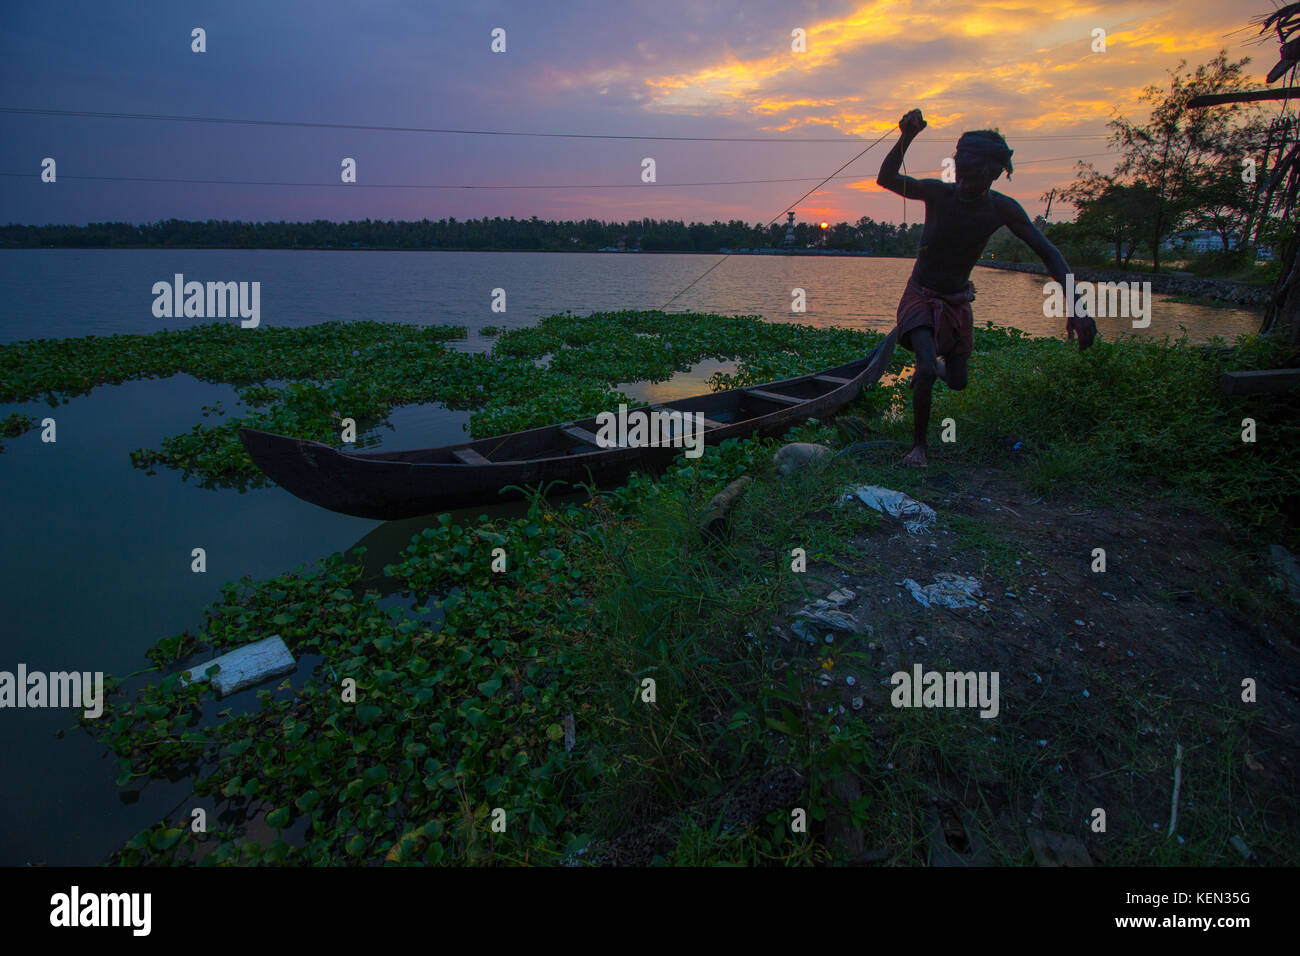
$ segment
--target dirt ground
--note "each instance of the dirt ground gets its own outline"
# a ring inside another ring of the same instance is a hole
[[[854,593],[839,609],[853,616],[860,634],[833,634],[833,644],[814,645],[791,633],[792,605],[774,644],[835,685],[845,719],[873,721],[882,759],[900,754],[890,675],[922,663],[924,669],[999,672],[1001,713],[988,721],[967,710],[959,726],[988,738],[977,747],[934,746],[907,770],[926,780],[935,802],[911,847],[871,847],[871,839],[834,813],[827,826],[854,856],[905,863],[1214,863],[1243,862],[1228,840],[1239,834],[1260,863],[1296,862],[1298,850],[1284,837],[1297,833],[1297,716],[1300,712],[1300,614],[1270,585],[1267,553],[1221,522],[1159,498],[1087,506],[1073,500],[1042,500],[1006,471],[964,468],[927,474],[910,493],[938,513],[932,533],[911,534],[893,517],[853,541],[851,552],[808,572]],[[901,583],[905,577],[927,586],[940,571],[978,578],[981,594],[974,608],[923,607]],[[1180,766],[1179,823],[1167,857],[1152,838],[1167,839],[1176,764]],[[846,655],[826,670],[825,660],[849,650],[869,652],[869,664]],[[1106,571],[1092,571],[1095,548],[1105,549]],[[1105,832],[1091,826],[1097,807],[1107,811]],[[1255,682],[1255,703],[1242,701],[1245,679]],[[922,720],[939,712],[921,708],[906,716]],[[863,789],[850,780],[846,801]]]

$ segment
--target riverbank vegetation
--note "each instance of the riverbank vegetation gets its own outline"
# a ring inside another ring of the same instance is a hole
[[[374,323],[327,323],[300,329],[243,329],[215,323],[180,332],[19,342],[0,347],[0,400],[14,402],[43,397],[53,405],[105,383],[181,373],[236,384],[245,409],[237,415],[218,408],[215,423],[203,422],[153,448],[132,451],[137,467],[173,467],[210,486],[265,484],[237,438],[241,425],[341,446],[339,418],[355,418],[361,448],[395,406],[431,401],[470,411],[469,433],[479,437],[589,416],[620,403],[640,404],[617,390],[620,383],[665,381],[705,360],[735,361],[736,372],[716,374],[710,383],[715,389],[750,385],[833,366],[870,351],[880,334],[765,322],[758,317],[629,311],[545,317],[536,326],[503,332],[488,355],[456,352],[443,344],[466,334],[461,328]],[[1019,433],[1040,449],[1025,465],[1040,486],[1073,482],[1085,487],[1149,481],[1203,497],[1249,527],[1276,526],[1292,537],[1298,516],[1292,485],[1285,481],[1300,431],[1286,395],[1227,397],[1217,389],[1221,372],[1295,365],[1298,351],[1249,335],[1232,348],[1132,339],[1099,343],[1083,355],[1064,343],[991,326],[977,331],[973,385],[960,393],[941,390],[933,415],[955,419],[962,453],[994,454],[1000,436]],[[902,398],[898,386],[873,388],[863,399],[875,412]],[[901,418],[875,424],[892,438],[906,439],[909,423]],[[1256,442],[1241,441],[1244,417],[1256,420]],[[7,435],[35,420],[11,416]],[[901,349],[890,367],[895,374],[904,367]]]
[[[1133,340],[1099,343],[1088,352],[1004,329],[979,328],[969,388],[936,391],[934,420],[954,419],[957,441],[933,444],[929,474],[904,469],[874,441],[907,437],[906,380],[874,388],[834,423],[810,422],[783,439],[821,441],[844,452],[778,479],[771,461],[779,440],[728,442],[699,459],[568,504],[536,497],[520,518],[433,519],[395,560],[377,569],[354,551],[266,580],[232,582],[193,630],[158,642],[150,671],[113,681],[105,717],[86,724],[117,757],[120,787],[131,791],[157,776],[194,778],[192,805],[212,808],[207,834],[191,833],[189,809],[132,837],[114,858],[121,863],[787,863],[934,861],[936,833],[966,821],[995,863],[1032,863],[1037,853],[1020,820],[1075,837],[1098,862],[1230,864],[1238,834],[1267,862],[1293,862],[1298,825],[1286,702],[1240,707],[1239,676],[1285,671],[1268,641],[1289,641],[1297,618],[1260,556],[1264,544],[1297,544],[1296,414],[1276,396],[1225,397],[1216,388],[1221,370],[1295,364],[1296,353],[1248,336],[1232,350]],[[666,378],[707,358],[737,361],[714,385],[748,384],[837,364],[872,347],[878,335],[763,323],[751,318],[627,312],[555,316],[500,336],[490,356],[464,356],[443,347],[460,330],[330,324],[301,330],[195,330],[151,336],[19,343],[0,348],[6,400],[46,396],[55,403],[105,382],[180,372],[243,384],[248,422],[280,422],[333,439],[338,399],[368,402],[370,428],[399,400],[463,402],[483,428],[524,427],[591,412],[621,399],[618,383]],[[277,633],[311,672],[230,708],[200,685],[180,687],[178,668]],[[1002,717],[889,707],[888,675],[915,663],[1004,672]],[[840,497],[857,482],[899,488],[933,504],[940,516],[933,544],[913,544],[892,521]],[[196,426],[184,456],[153,462],[208,480],[246,474],[230,421]],[[985,596],[968,612],[922,609],[897,582],[952,569],[978,577]],[[791,635],[794,611],[839,587],[850,589],[857,629],[809,644]],[[703,540],[696,523],[710,497],[741,474],[752,478],[723,543]],[[1163,835],[1174,744],[1186,747],[1182,779],[1195,782],[1176,841]],[[1088,577],[1088,554],[1104,540],[1119,574]],[[1083,822],[1093,805],[1108,808],[1109,834],[1089,834]],[[792,829],[792,810],[807,810],[808,832]],[[806,550],[807,571],[792,569],[791,548]],[[1255,442],[1242,442],[1242,418],[1255,419]],[[505,549],[506,570],[492,570],[493,548]]]

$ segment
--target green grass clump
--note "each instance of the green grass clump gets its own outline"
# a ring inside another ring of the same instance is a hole
[[[931,423],[951,417],[957,423],[957,444],[934,444],[937,459],[1016,461],[999,438],[1013,435],[1026,440],[1030,450],[1024,457],[1026,478],[1038,493],[1173,489],[1212,505],[1247,527],[1280,527],[1291,544],[1297,543],[1300,518],[1294,449],[1300,445],[1300,413],[1289,395],[1226,396],[1219,389],[1219,375],[1225,371],[1293,365],[1300,353],[1257,337],[1245,337],[1228,354],[1186,343],[1129,339],[1097,343],[1084,353],[1060,340],[1034,339],[1014,330],[978,329],[968,387],[958,392],[937,385]],[[892,422],[892,431],[901,438],[910,433],[910,413]],[[1256,442],[1243,442],[1243,420],[1256,421]]]

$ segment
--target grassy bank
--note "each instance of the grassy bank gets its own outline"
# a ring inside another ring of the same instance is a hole
[[[1241,675],[1292,680],[1294,665],[1266,648],[1295,634],[1296,617],[1258,557],[1263,543],[1296,541],[1295,413],[1276,397],[1225,398],[1216,390],[1219,370],[1283,364],[1296,358],[1250,340],[1228,355],[1176,343],[1104,342],[1082,355],[1062,343],[979,329],[969,388],[936,393],[935,424],[952,417],[958,441],[933,444],[929,474],[899,468],[893,451],[847,452],[778,479],[770,462],[778,441],[729,442],[657,479],[638,478],[575,506],[536,501],[524,519],[434,524],[385,570],[401,601],[369,590],[359,555],[338,555],[270,581],[232,583],[196,632],[159,642],[155,673],[120,683],[105,717],[89,726],[114,749],[127,790],[161,774],[194,776],[195,802],[231,811],[200,840],[188,828],[188,810],[141,833],[120,851],[119,862],[719,863],[934,862],[936,833],[977,833],[990,863],[1031,863],[1036,856],[1024,822],[1086,842],[1095,860],[1114,863],[1233,863],[1238,834],[1267,862],[1295,862],[1294,716],[1275,701],[1241,707]],[[727,319],[621,313],[547,318],[537,328],[504,333],[494,349],[495,376],[548,356],[546,376],[605,384],[666,376],[705,357],[739,359],[739,371],[720,386],[826,367],[863,351],[875,337]],[[237,713],[162,674],[274,632],[320,664],[306,683],[259,692],[259,706]],[[1002,715],[991,722],[970,711],[893,709],[887,677],[913,664],[1004,673]],[[785,437],[846,447],[857,440],[906,437],[905,384],[874,389],[833,425],[814,422]],[[933,542],[914,542],[890,519],[840,497],[846,485],[866,482],[909,491],[940,512]],[[978,578],[984,594],[972,610],[922,609],[896,582],[953,570]],[[794,610],[840,586],[851,589],[854,629],[806,644],[792,633]],[[742,473],[752,477],[724,543],[707,543],[694,529],[709,497]],[[1166,836],[1173,754],[1182,753],[1187,796],[1177,840]],[[1087,556],[1099,541],[1110,551],[1114,575],[1089,576]],[[546,401],[507,412],[534,425],[552,410]],[[1255,418],[1257,441],[1241,442],[1241,418]],[[1088,826],[1100,806],[1111,822],[1101,834]],[[506,549],[506,571],[492,571],[493,548]],[[792,549],[805,549],[807,570],[792,569]],[[508,407],[486,399],[475,406],[489,416]],[[807,832],[795,830],[793,810],[807,811]],[[334,379],[353,381],[344,357]]]

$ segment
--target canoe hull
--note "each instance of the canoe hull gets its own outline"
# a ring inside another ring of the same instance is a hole
[[[278,485],[303,500],[340,513],[380,520],[396,520],[521,497],[520,489],[562,483],[575,487],[583,483],[605,488],[623,482],[632,472],[659,473],[685,452],[681,446],[641,446],[594,449],[580,444],[562,430],[567,426],[546,427],[439,448],[399,452],[357,453],[337,450],[321,443],[241,427],[239,435],[255,464]],[[654,407],[663,411],[702,412],[713,424],[704,431],[704,443],[712,445],[733,437],[778,435],[809,418],[827,419],[856,398],[864,386],[875,383],[886,368],[895,342],[893,333],[866,358],[823,372],[753,387],[676,400]],[[573,423],[577,431],[595,432],[598,426],[594,418]],[[454,457],[458,451],[484,463],[465,464]],[[844,382],[839,386],[819,381],[819,377]]]

